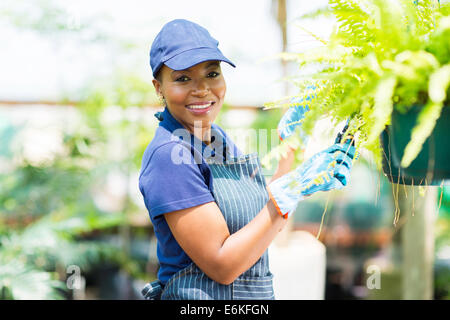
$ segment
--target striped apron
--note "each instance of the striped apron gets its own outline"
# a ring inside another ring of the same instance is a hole
[[[246,225],[259,213],[269,200],[266,184],[257,153],[253,153],[228,159],[221,162],[206,158],[206,162],[210,167],[213,178],[213,196],[226,221],[231,235]],[[240,276],[230,285],[223,285],[211,279],[192,262],[190,265],[174,274],[167,282],[161,296],[162,300],[197,299],[229,300],[240,299],[274,299],[274,294],[272,282],[272,275],[269,269],[268,252],[267,249],[257,262]]]

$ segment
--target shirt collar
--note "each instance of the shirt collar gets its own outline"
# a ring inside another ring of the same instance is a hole
[[[183,129],[187,131],[179,121],[178,121],[172,116],[167,107],[165,107],[164,111],[155,113],[155,117],[161,121],[159,125],[163,127],[167,130],[172,133],[178,129]],[[207,154],[210,154],[211,156],[215,156],[215,150],[192,134],[189,132],[191,139],[191,145],[197,148],[197,149],[202,155],[205,154],[205,149],[208,149]],[[219,130],[215,128],[216,124],[212,124],[212,130],[218,134],[214,135],[221,138],[223,142],[223,156],[226,160],[226,152],[227,148],[226,143],[226,138],[222,136]],[[201,146],[201,150],[199,150],[198,146]]]

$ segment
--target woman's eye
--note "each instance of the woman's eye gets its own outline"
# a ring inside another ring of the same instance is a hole
[[[190,79],[186,76],[182,76],[178,78],[175,80],[179,82],[184,82],[189,80]]]
[[[221,74],[217,73],[219,72],[213,71],[209,73],[208,76],[209,77],[213,77],[213,78],[218,76]]]

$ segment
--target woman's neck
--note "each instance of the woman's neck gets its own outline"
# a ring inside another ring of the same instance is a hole
[[[205,127],[204,125],[204,121],[194,121],[194,123],[193,124],[183,121],[183,119],[179,119],[171,113],[172,117],[176,120],[187,130],[201,141],[208,145],[211,143],[211,128],[212,122],[207,122]]]
[[[211,142],[211,126],[207,127],[192,126],[192,127],[185,128],[188,130],[188,131],[201,141],[207,145],[209,145]]]

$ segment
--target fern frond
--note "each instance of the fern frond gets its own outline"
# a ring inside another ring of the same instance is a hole
[[[331,9],[327,6],[326,7],[322,7],[315,10],[302,15],[296,18],[296,20],[302,20],[313,19],[324,16],[324,17],[333,16],[333,13]]]
[[[450,64],[448,64],[443,66],[432,74],[430,77],[428,93],[431,101],[435,103],[443,103],[447,97],[446,93],[450,83]]]
[[[423,109],[420,113],[419,113],[416,126],[412,129],[411,138],[405,149],[403,157],[401,161],[401,166],[405,168],[409,166],[411,163],[417,156],[422,149],[425,140],[429,137],[435,126],[436,122],[440,115],[443,105],[442,103],[438,103],[430,102]]]
[[[325,45],[329,44],[328,43],[328,41],[327,41],[314,33],[310,31],[304,27],[298,24],[294,25],[315,39]]]
[[[346,46],[359,48],[363,48],[370,44],[373,39],[373,34],[371,31],[371,27],[373,24],[373,15],[368,9],[367,2],[363,1],[331,0],[329,3],[332,11],[335,16],[338,23],[338,28],[333,36],[338,42],[340,42]],[[365,4],[367,8],[363,8]]]
[[[376,89],[375,96],[374,110],[372,115],[374,119],[374,123],[369,136],[368,137],[368,143],[371,143],[378,138],[381,133],[384,129],[390,118],[393,109],[393,105],[392,98],[397,81],[394,76],[390,76],[380,81]]]
[[[450,84],[450,65],[445,65],[431,75],[429,83],[429,95],[430,101],[418,115],[417,123],[412,132],[411,139],[405,149],[401,164],[402,167],[408,167],[417,156],[422,149],[424,143],[434,129],[436,122],[440,115],[443,107],[443,103],[447,97],[446,94]]]
[[[312,103],[310,97],[314,95],[314,96],[320,93],[324,86],[324,82],[316,81],[310,81],[310,80],[299,85],[300,94],[296,95],[288,96],[282,98],[271,102],[264,103],[264,109],[262,110],[267,110],[275,108],[288,108],[296,106],[301,106],[303,107],[307,105],[311,108]],[[303,104],[299,103],[299,100],[303,101]],[[318,89],[311,89],[315,87]],[[295,97],[295,103],[293,100]]]

